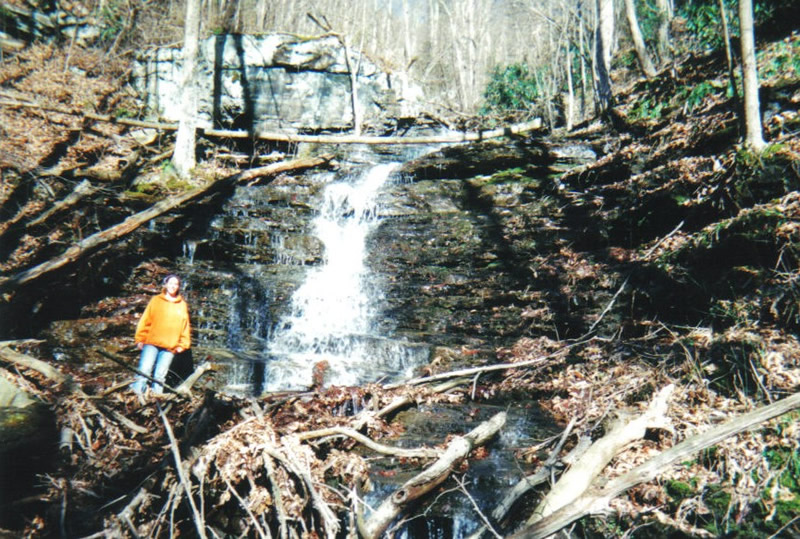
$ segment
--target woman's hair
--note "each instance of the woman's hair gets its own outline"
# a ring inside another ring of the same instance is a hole
[[[162,283],[162,287],[166,287],[168,281],[173,278],[177,279],[180,285],[182,282],[181,278],[176,274],[172,273],[170,273],[163,278]]]

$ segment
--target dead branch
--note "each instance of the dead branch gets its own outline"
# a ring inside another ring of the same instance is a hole
[[[308,469],[302,467],[297,463],[302,463],[304,459],[294,458],[287,458],[293,455],[284,455],[275,448],[267,446],[263,448],[265,454],[279,461],[288,470],[297,477],[301,479],[309,493],[313,504],[322,520],[324,530],[326,535],[329,539],[333,539],[337,536],[340,526],[339,522],[335,514],[328,504],[319,493],[315,485],[312,477]]]
[[[235,497],[243,509],[248,515],[260,537],[264,539],[269,537],[264,531],[247,503],[239,494],[226,477],[224,480],[229,493]]]
[[[211,191],[238,182],[270,175],[274,175],[291,170],[298,170],[316,167],[328,163],[332,158],[326,155],[321,157],[302,159],[278,163],[241,172],[182,194],[166,198],[147,209],[129,217],[122,222],[108,229],[95,233],[69,248],[63,254],[32,268],[0,281],[0,291],[32,282],[46,274],[71,264],[98,250],[107,244],[124,236],[153,219]]]
[[[38,217],[25,225],[27,229],[41,224],[53,215],[58,213],[73,206],[83,198],[97,191],[98,187],[93,187],[91,183],[87,180],[82,180],[68,196]]]
[[[0,359],[16,365],[28,368],[40,373],[48,379],[53,381],[59,384],[70,381],[69,377],[65,375],[48,363],[46,362],[18,352],[11,349],[3,343],[0,343]]]
[[[481,510],[474,498],[469,492],[462,478],[454,478],[462,493],[470,502],[474,510],[478,515],[483,523],[481,527],[481,534],[485,531],[489,531],[492,535],[498,539],[502,539],[502,536],[496,531],[487,517]]]
[[[202,519],[191,492],[191,487],[186,476],[177,442],[172,431],[169,421],[164,412],[159,404],[158,410],[164,424],[166,432],[168,436],[175,463],[177,474],[180,482],[185,491],[187,497],[192,510],[195,526],[198,534],[201,539],[206,539],[205,524]]]
[[[625,279],[620,287],[606,306],[599,316],[590,327],[586,333],[586,335],[591,334],[594,330],[596,326],[600,323],[605,316],[611,309],[618,298],[625,288],[630,278],[630,274]]]
[[[187,395],[191,394],[191,389],[194,385],[206,372],[219,370],[218,365],[207,361],[205,361],[198,366],[197,366],[193,372],[176,388],[176,392]]]
[[[541,364],[573,347],[586,342],[592,339],[587,339],[571,343],[560,349],[552,353],[529,360],[520,362],[495,364],[481,367],[476,367],[441,373],[434,375],[417,378],[394,384],[385,385],[384,388],[391,389],[411,385],[417,385],[430,382],[458,377],[471,377],[478,374],[500,370],[505,370],[532,366]]]
[[[630,421],[618,419],[607,433],[590,447],[579,461],[564,473],[545,498],[540,502],[527,522],[529,526],[561,508],[570,504],[586,490],[605,467],[617,454],[632,442],[643,437],[647,428],[667,428],[669,424],[666,415],[668,401],[674,390],[674,385],[670,384],[664,388],[654,397],[645,413]]]
[[[386,498],[363,525],[360,534],[369,539],[377,539],[388,527],[393,520],[412,502],[433,489],[444,481],[458,464],[464,460],[472,449],[486,442],[492,437],[506,424],[506,412],[500,412],[465,435],[454,438],[448,445],[441,457],[428,468],[406,482],[391,495]]]
[[[133,518],[137,513],[141,505],[147,502],[150,498],[155,497],[149,491],[155,483],[155,476],[150,476],[132,499],[121,511],[117,513],[117,518],[126,524],[136,538],[138,535],[137,530],[133,522]],[[117,524],[114,531],[120,536],[124,536],[123,532]]]
[[[127,428],[135,433],[141,434],[145,434],[149,432],[149,430],[135,423],[121,413],[115,410],[111,409],[112,410],[102,410],[107,413],[108,413],[121,424]]]
[[[738,417],[710,430],[687,439],[637,467],[611,481],[603,487],[595,487],[588,490],[570,504],[556,511],[532,525],[527,526],[512,536],[517,539],[546,537],[558,531],[584,516],[606,513],[610,510],[609,505],[612,499],[638,484],[653,480],[674,464],[741,432],[745,431],[800,407],[800,392],[791,396]]]
[[[275,472],[275,466],[272,458],[268,455],[264,453],[263,458],[270,484],[279,525],[280,539],[286,539],[288,536],[288,529],[286,512],[284,508],[283,498]]]
[[[353,429],[345,427],[332,427],[321,429],[299,433],[294,436],[300,441],[316,438],[332,436],[347,436],[357,441],[368,448],[378,453],[386,455],[408,458],[434,458],[441,455],[441,451],[436,449],[422,447],[413,449],[397,448],[378,443],[368,437]]]

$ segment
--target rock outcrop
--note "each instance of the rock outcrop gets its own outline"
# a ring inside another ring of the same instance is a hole
[[[349,50],[349,63],[344,48],[336,37],[330,36],[314,39],[304,39],[288,34],[257,35],[213,35],[201,43],[198,82],[201,88],[199,126],[260,130],[277,130],[293,132],[348,129],[353,127],[350,66],[356,71],[357,100],[364,122],[370,125],[377,125],[388,119],[414,117],[420,112],[422,93],[419,87],[409,82],[406,74],[385,72],[360,52]],[[181,49],[174,47],[144,52],[138,60],[134,75],[134,84],[152,112],[167,121],[177,120],[180,109]]]

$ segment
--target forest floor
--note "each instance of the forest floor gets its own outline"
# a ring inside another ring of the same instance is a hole
[[[674,386],[662,423],[625,447],[601,472],[606,480],[618,477],[685,439],[797,392],[800,383],[800,119],[800,34],[791,34],[759,48],[767,152],[757,156],[740,146],[739,114],[728,93],[723,56],[687,57],[652,81],[636,82],[618,93],[614,127],[595,123],[556,136],[605,146],[599,162],[566,172],[558,179],[573,203],[562,223],[603,223],[585,241],[603,241],[602,256],[587,257],[579,242],[542,256],[536,266],[569,276],[567,295],[580,298],[599,291],[608,298],[607,309],[578,311],[587,330],[585,338],[568,341],[532,335],[496,352],[498,362],[520,365],[481,376],[452,376],[460,385],[442,388],[439,379],[396,387],[327,388],[301,394],[274,395],[254,401],[203,390],[141,401],[117,384],[130,374],[101,358],[94,346],[85,352],[97,360],[80,365],[58,363],[57,352],[68,336],[53,330],[60,319],[77,315],[103,322],[100,333],[75,337],[75,347],[97,338],[110,356],[131,355],[131,326],[148,295],[137,284],[163,272],[159,259],[140,265],[122,277],[108,260],[89,261],[92,271],[116,280],[119,293],[110,298],[69,290],[75,272],[67,269],[28,289],[2,288],[3,315],[17,317],[1,348],[2,375],[49,405],[61,440],[58,450],[40,452],[39,477],[15,500],[3,500],[2,523],[6,536],[99,536],[100,532],[140,537],[194,532],[206,525],[220,533],[336,535],[343,524],[353,531],[361,513],[358,494],[369,478],[369,460],[353,448],[397,433],[401,427],[391,421],[394,409],[423,402],[508,402],[522,396],[535,399],[569,430],[562,447],[555,438],[519,453],[519,460],[542,465],[552,451],[559,457],[613,430],[610,416],[633,417],[645,410],[665,386]],[[169,137],[144,141],[126,125],[88,118],[86,112],[124,118],[135,116],[139,106],[125,84],[128,66],[96,51],[35,46],[0,64],[0,216],[0,278],[5,279],[62,253],[65,247],[117,222],[161,197],[190,187],[162,173]],[[581,520],[575,533],[585,536],[659,535],[712,536],[763,536],[800,534],[800,416],[796,411],[718,443],[661,472],[657,480],[636,484],[610,503],[615,518]],[[157,193],[138,193],[131,187],[132,162],[138,175],[168,178]],[[90,189],[74,204],[46,214],[79,186],[78,178],[90,178]],[[65,298],[81,305],[50,310],[41,301],[63,286]],[[524,515],[550,487],[541,484],[520,503]],[[511,533],[522,521],[491,517],[499,533]],[[432,456],[398,456],[410,467],[429,465]],[[21,443],[5,456],[15,458],[34,450],[34,443]],[[238,171],[234,166],[215,164],[209,167],[217,177]],[[434,376],[463,366],[439,364],[426,371]],[[19,355],[57,366],[56,374]],[[346,412],[351,402],[362,403],[362,412]],[[360,532],[380,526],[368,517]],[[601,336],[593,328],[619,326]]]

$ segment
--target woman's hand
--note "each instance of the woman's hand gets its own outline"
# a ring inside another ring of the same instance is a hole
[[[137,342],[136,345],[137,349],[142,350],[144,345],[144,343],[142,342]]]
[[[176,347],[174,351],[175,354],[180,354],[185,350],[181,347]]]

